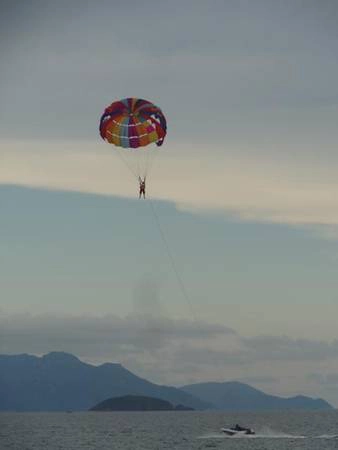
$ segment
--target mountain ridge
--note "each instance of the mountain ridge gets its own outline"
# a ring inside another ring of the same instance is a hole
[[[135,395],[153,397],[168,401],[175,406],[180,404],[197,410],[210,409],[233,410],[296,409],[332,409],[331,405],[324,400],[312,398],[300,395],[293,397],[285,398],[267,394],[244,383],[235,382],[212,383],[208,382],[186,385],[180,388],[156,384],[136,375],[118,363],[106,363],[96,366],[84,362],[72,354],[61,352],[52,352],[40,357],[28,354],[10,355],[0,355],[0,411],[63,411],[70,410],[84,411],[107,399],[129,395]]]
[[[55,411],[76,410],[83,411],[108,398],[124,395],[144,395],[160,398],[175,404],[182,404],[197,409],[203,409],[212,408],[210,404],[174,387],[155,384],[135,375],[118,363],[106,363],[96,366],[83,362],[75,356],[65,352],[52,352],[40,357],[26,354],[16,355],[0,355],[0,411]]]
[[[282,397],[275,395],[268,394],[247,384],[236,381],[229,381],[227,382],[209,382],[199,383],[181,386],[180,388],[186,392],[199,397],[201,399],[207,398],[214,404],[217,409],[228,410],[266,410],[289,409],[334,409],[327,401],[302,395],[298,395],[291,397]]]

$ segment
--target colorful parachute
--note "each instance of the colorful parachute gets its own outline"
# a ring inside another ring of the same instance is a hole
[[[161,146],[166,135],[166,120],[161,110],[149,101],[137,98],[127,98],[113,103],[105,109],[100,121],[100,136],[109,143],[125,148],[134,148],[143,147],[155,142],[157,146]]]

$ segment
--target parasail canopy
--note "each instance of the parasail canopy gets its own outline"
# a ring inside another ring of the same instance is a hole
[[[100,134],[103,139],[109,143],[124,148],[136,148],[146,146],[155,142],[157,146],[161,146],[166,135],[166,120],[160,108],[148,101],[143,99],[131,97],[116,101],[106,108],[100,120]]]

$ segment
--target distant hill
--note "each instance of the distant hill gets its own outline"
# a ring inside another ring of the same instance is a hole
[[[304,396],[298,396],[287,398],[269,395],[246,384],[235,382],[225,382],[223,383],[203,383],[188,385],[181,387],[182,390],[203,400],[207,400],[215,405],[218,409],[227,410],[269,410],[292,409],[332,409],[332,406],[324,400],[320,399],[315,399]]]
[[[94,366],[83,362],[73,355],[61,352],[52,352],[42,357],[38,357],[25,354],[19,355],[0,355],[0,411],[46,411],[87,410],[98,403],[108,398],[126,395],[136,395],[149,396],[168,401],[174,405],[182,404],[197,409],[205,409],[211,407],[209,402],[205,402],[177,388],[157,385],[135,375],[119,364],[108,363],[98,366]]]
[[[160,399],[151,397],[139,396],[128,395],[128,396],[117,397],[108,399],[96,405],[89,410],[94,411],[173,411],[190,410],[191,408],[186,407],[182,405],[177,405],[175,408],[170,402]]]

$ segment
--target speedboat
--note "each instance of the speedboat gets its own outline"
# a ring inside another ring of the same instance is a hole
[[[239,426],[237,423],[236,426],[229,428],[222,428],[221,431],[227,435],[229,436],[244,435],[255,435],[255,431],[253,429]]]

